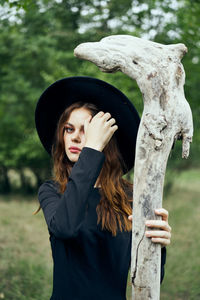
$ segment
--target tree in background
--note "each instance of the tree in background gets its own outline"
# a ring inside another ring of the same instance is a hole
[[[64,0],[51,1],[43,0],[39,1],[21,0],[18,1],[1,1],[0,45],[1,43],[0,56],[1,65],[0,72],[0,159],[1,181],[0,188],[1,192],[7,192],[11,190],[8,174],[9,169],[14,169],[19,172],[24,189],[30,192],[30,185],[24,174],[24,168],[29,167],[35,175],[37,186],[52,173],[49,169],[49,157],[41,146],[35,130],[34,119],[34,112],[37,100],[44,89],[53,82],[63,77],[81,75],[98,77],[114,85],[123,91],[136,106],[141,113],[142,109],[141,95],[137,86],[132,80],[120,73],[112,74],[103,74],[91,63],[79,60],[73,56],[73,49],[82,42],[95,41],[112,34],[129,34],[150,39],[165,44],[184,42],[189,50],[183,61],[186,72],[186,83],[185,88],[186,96],[193,110],[195,128],[200,128],[199,117],[200,110],[197,99],[198,95],[200,44],[199,45],[200,35],[199,24],[200,6],[198,1],[182,0],[178,1],[158,0],[142,1],[138,0],[97,0],[93,1],[85,0]],[[168,166],[178,170],[187,167],[199,166],[199,149],[200,133],[196,129],[189,159],[185,161],[181,160],[181,151],[179,143],[175,146]]]

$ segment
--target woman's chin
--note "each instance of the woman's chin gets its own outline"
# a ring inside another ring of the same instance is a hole
[[[69,160],[72,162],[76,162],[78,160],[80,153],[76,153],[72,154],[74,153],[70,153],[67,155]]]

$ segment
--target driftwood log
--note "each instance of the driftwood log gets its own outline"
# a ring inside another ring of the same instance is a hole
[[[151,219],[158,219],[159,217],[155,215],[154,210],[162,207],[162,199],[164,179],[167,161],[169,154],[174,143],[178,139],[182,139],[182,157],[187,159],[193,132],[193,125],[191,109],[185,98],[184,93],[185,72],[180,60],[188,50],[184,44],[164,45],[127,35],[115,35],[104,38],[99,42],[85,43],[81,44],[74,49],[75,56],[95,63],[102,72],[112,72],[121,71],[136,81],[143,95],[144,107],[137,138],[135,165],[134,167],[133,214],[132,252],[131,261],[132,295],[132,299],[137,300],[144,300],[149,299],[158,300],[160,297],[160,271],[161,251],[160,246],[153,243],[145,235],[145,221]]]

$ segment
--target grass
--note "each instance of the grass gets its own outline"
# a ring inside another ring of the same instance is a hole
[[[0,225],[1,229],[0,238],[0,299],[11,300],[49,300],[52,289],[52,260],[47,228],[42,212],[33,217],[32,213],[38,206],[36,199],[23,199],[15,197],[2,197],[0,199]],[[199,261],[200,243],[199,235],[200,205],[199,197],[200,193],[200,170],[192,170],[182,173],[174,179],[175,182],[170,194],[163,199],[163,205],[170,213],[169,222],[172,228],[172,239],[171,244],[167,249],[167,263],[165,269],[165,277],[161,289],[161,300],[195,300],[200,299],[200,265]],[[129,277],[127,285],[127,299],[130,300],[131,286]]]
[[[0,224],[1,228],[0,243],[0,299],[11,300],[44,300],[49,299],[52,286],[52,267],[51,254],[49,245],[48,234],[42,213],[40,213],[36,216],[31,215],[37,206],[37,202],[18,199],[16,199],[5,201],[1,198],[0,205]]]
[[[182,172],[176,179],[176,183],[172,191],[172,192],[164,202],[165,207],[169,210],[170,216],[170,224],[173,228],[172,235],[172,242],[168,250],[166,270],[166,275],[161,290],[162,299],[170,300],[179,299],[184,300],[188,299],[193,300],[200,299],[200,263],[199,259],[200,245],[199,233],[200,207],[199,195],[200,195],[200,170],[192,170],[188,172]]]

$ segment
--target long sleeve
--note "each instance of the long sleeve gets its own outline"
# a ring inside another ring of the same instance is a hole
[[[61,197],[51,182],[47,181],[40,186],[38,193],[38,197],[49,231],[54,234],[58,238],[67,239],[76,235],[84,220],[86,209],[88,196],[93,188],[102,168],[105,158],[104,153],[88,147],[84,147],[81,152],[77,161],[73,167],[64,193]]]
[[[161,273],[160,282],[161,284],[164,278],[165,271],[164,267],[166,262],[166,247],[162,247],[161,250]]]

